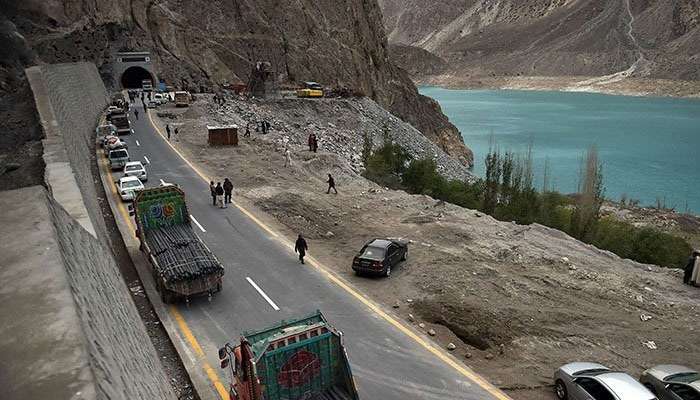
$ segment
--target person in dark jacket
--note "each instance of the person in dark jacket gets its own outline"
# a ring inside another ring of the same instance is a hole
[[[328,175],[328,179],[327,184],[328,182],[328,187],[327,194],[329,194],[332,188],[332,190],[336,193],[334,194],[338,194],[337,190],[336,190],[334,178],[332,177],[330,173]]]
[[[685,284],[692,284],[691,280],[692,278],[693,271],[697,262],[700,257],[700,250],[695,250],[691,255],[687,264],[684,269],[684,273],[683,282]]]
[[[231,203],[231,201],[233,186],[232,182],[227,178],[226,177],[223,184],[224,196],[224,204],[226,208],[226,205]]]
[[[171,137],[171,132],[170,125],[168,124],[166,124],[166,128],[167,138],[169,141]]]
[[[219,206],[221,208],[225,208],[225,206],[223,200],[224,193],[225,193],[223,188],[221,182],[217,182],[215,189],[216,197],[216,202]]]
[[[308,247],[307,243],[303,237],[302,234],[299,234],[298,238],[295,245],[295,251],[299,256],[299,260],[301,264],[304,264],[304,258],[308,249]]]
[[[210,191],[211,197],[212,195],[212,200],[213,206],[216,206],[216,187],[213,181],[210,181],[210,186],[209,184]]]

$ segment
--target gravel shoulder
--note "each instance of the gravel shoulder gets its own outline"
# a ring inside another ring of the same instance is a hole
[[[212,105],[206,96],[198,96],[198,101],[188,109],[165,108],[158,111],[160,124],[170,123],[180,128],[174,144],[197,166],[216,179],[228,177],[234,182],[236,199],[290,238],[303,231],[309,242],[311,254],[343,278],[405,320],[434,335],[434,340],[444,347],[454,343],[454,355],[518,399],[551,399],[551,374],[561,364],[576,360],[592,360],[636,374],[656,363],[679,363],[699,368],[700,351],[697,346],[700,291],[682,285],[680,271],[635,263],[582,243],[558,231],[538,225],[524,226],[501,222],[483,214],[429,198],[382,188],[358,175],[358,166],[347,146],[335,146],[343,136],[356,141],[360,128],[336,135],[327,123],[341,126],[344,119],[351,128],[358,103],[326,100],[335,112],[324,114],[305,101],[285,100],[283,108],[274,102],[248,102],[233,99],[221,108]],[[408,261],[399,266],[388,280],[354,277],[349,265],[354,253],[368,238],[385,236],[411,239]],[[253,131],[250,138],[240,136],[240,147],[207,147],[206,123],[236,122],[245,129],[245,122],[265,118],[274,123],[272,132],[264,136]],[[320,152],[311,154],[304,144],[310,129],[323,131]],[[334,175],[340,194],[326,194],[326,173]],[[290,146],[292,167],[284,167],[283,148]],[[312,126],[295,123],[295,119],[313,121]]]

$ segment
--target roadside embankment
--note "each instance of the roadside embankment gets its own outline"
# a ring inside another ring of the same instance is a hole
[[[50,398],[62,399],[175,399],[176,395],[163,367],[114,257],[97,193],[94,130],[99,117],[107,103],[107,93],[94,65],[85,63],[33,66],[27,72],[45,137],[43,141],[46,189],[36,186],[0,193],[0,276],[4,288],[0,290],[1,350],[2,356],[0,379],[4,400]]]

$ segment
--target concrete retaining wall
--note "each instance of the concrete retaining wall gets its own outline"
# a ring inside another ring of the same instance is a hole
[[[90,63],[71,63],[67,64],[44,65],[30,68],[26,71],[33,92],[38,112],[45,134],[44,144],[45,178],[49,190],[59,203],[90,232],[107,243],[107,231],[97,198],[92,168],[96,168],[94,147],[95,143],[94,129],[101,114],[108,104],[109,98],[105,87],[94,64]]]
[[[27,72],[45,135],[44,144],[46,168],[45,177],[48,193],[38,186],[0,194],[0,203],[7,221],[0,224],[0,278],[17,286],[17,295],[37,298],[34,310],[43,319],[23,318],[10,327],[5,340],[0,340],[0,352],[11,357],[22,357],[22,363],[0,356],[0,388],[11,388],[9,399],[37,399],[41,398],[105,400],[156,399],[176,399],[174,393],[110,249],[106,225],[97,199],[96,184],[102,184],[92,173],[98,169],[95,160],[95,126],[108,101],[106,90],[93,64],[77,63],[31,67]],[[14,235],[22,235],[22,229],[31,231],[29,249],[12,244]],[[22,310],[9,308],[5,302],[0,302],[0,316],[13,315]],[[42,261],[29,262],[24,253],[46,255]],[[0,299],[9,298],[14,293],[0,290]],[[45,337],[33,334],[32,328],[46,333]],[[8,276],[23,280],[13,282]],[[2,318],[3,323],[13,318]],[[36,386],[42,390],[29,390]]]
[[[90,355],[90,362],[96,385],[97,399],[175,399],[175,395],[164,373],[157,354],[149,339],[148,334],[120,274],[118,267],[107,248],[77,223],[58,204],[51,200],[50,208],[63,259]]]

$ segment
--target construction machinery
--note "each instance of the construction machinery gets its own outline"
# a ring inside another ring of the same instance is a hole
[[[319,83],[315,82],[304,82],[304,88],[298,89],[296,93],[298,98],[317,98],[324,97],[324,92],[323,88]]]

